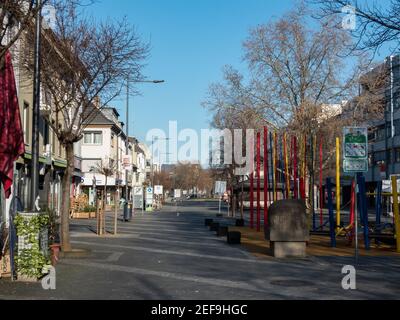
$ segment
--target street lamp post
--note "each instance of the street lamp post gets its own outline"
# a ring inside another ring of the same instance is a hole
[[[129,86],[129,81],[130,83],[129,76],[127,77],[126,94],[126,141],[125,139],[126,156],[130,155],[129,154],[129,140],[128,142],[129,134],[129,91],[130,93]],[[129,199],[128,195],[129,191],[128,182],[128,169],[126,169],[125,172],[125,194],[126,200],[124,204],[123,220],[128,222],[131,218],[130,212],[128,206],[128,199]],[[158,84],[166,82],[163,80],[153,80],[145,81],[147,80],[143,80],[141,81],[131,81],[134,83],[149,83]]]
[[[154,138],[156,137],[152,136],[152,150],[151,167],[151,182],[153,189],[154,187],[154,140],[155,142]],[[162,140],[167,141],[171,139],[169,138],[161,138],[157,137],[157,140]],[[172,154],[170,153],[160,153],[160,163],[161,161],[161,154]],[[161,164],[160,165],[161,167]]]
[[[34,61],[33,105],[32,122],[32,149],[31,172],[31,196],[30,208],[33,212],[37,211],[36,204],[37,196],[38,198],[39,188],[39,127],[40,105],[40,58],[41,36],[41,22],[42,18],[41,13],[42,0],[38,0],[36,5],[38,9],[37,12],[35,30],[35,38]]]

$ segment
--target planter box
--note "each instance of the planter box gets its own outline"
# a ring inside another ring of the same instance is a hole
[[[0,263],[0,278],[4,277],[9,278],[7,277],[11,277],[11,267],[10,258],[9,254],[7,254],[1,258]]]
[[[21,274],[18,273],[17,276],[17,281],[24,282],[26,282],[35,283],[39,281],[39,279]]]
[[[21,254],[26,250],[27,250],[26,254],[28,255],[32,253],[31,251],[33,246],[36,245],[39,247],[40,252],[44,257],[48,258],[49,256],[48,229],[47,225],[43,226],[42,224],[42,229],[38,232],[29,234],[21,235],[17,237],[17,250],[16,260],[17,262]],[[18,281],[29,282],[37,282],[39,278],[29,276],[22,273],[22,271],[17,268],[17,277]],[[41,214],[36,212],[23,212],[17,214],[20,216],[27,222],[31,219]],[[25,263],[28,263],[26,259]],[[17,231],[18,233],[18,226]]]
[[[90,214],[92,213],[88,212],[75,212],[72,214],[72,218],[75,219],[90,219]]]

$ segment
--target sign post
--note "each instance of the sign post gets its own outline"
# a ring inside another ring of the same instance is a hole
[[[215,193],[219,195],[219,214],[221,214],[221,197],[226,191],[226,185],[227,185],[226,181],[216,181],[215,184]]]
[[[152,212],[153,210],[153,188],[151,187],[147,187],[146,190],[146,212]]]
[[[368,129],[364,127],[345,127],[343,130],[343,141],[344,145],[343,150],[343,169],[345,173],[354,173],[356,182],[355,211],[355,256],[356,264],[358,264],[358,224],[357,201],[357,195],[359,192],[359,188],[357,182],[357,173],[368,172]]]

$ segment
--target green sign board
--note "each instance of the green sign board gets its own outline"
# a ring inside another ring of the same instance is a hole
[[[344,157],[343,165],[343,169],[345,173],[368,172],[368,129],[363,127],[345,127],[343,130],[343,159]]]

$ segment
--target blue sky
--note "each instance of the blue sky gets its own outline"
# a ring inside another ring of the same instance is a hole
[[[221,81],[223,65],[231,65],[245,73],[246,67],[242,60],[242,44],[251,28],[277,18],[295,6],[297,0],[96,0],[96,4],[87,8],[88,13],[100,19],[112,18],[119,19],[125,16],[134,25],[144,41],[151,43],[151,53],[143,73],[149,79],[165,80],[165,84],[139,84],[137,88],[143,94],[130,99],[130,134],[151,145],[151,141],[145,141],[146,133],[155,127],[165,131],[166,136],[170,136],[168,131],[169,121],[178,121],[178,131],[187,128],[195,129],[200,137],[200,130],[208,128],[211,117],[200,104],[205,100],[210,83]],[[120,112],[122,121],[126,122],[125,117],[125,94],[112,103]],[[378,58],[383,59],[387,50],[383,49]],[[381,5],[389,0],[382,0]],[[310,24],[315,23],[310,17]]]
[[[140,84],[138,88],[143,94],[131,100],[130,133],[144,141],[147,131],[153,128],[164,129],[168,136],[168,120],[178,120],[178,129],[191,128],[200,131],[201,128],[208,128],[210,117],[201,105],[206,95],[210,83],[221,80],[221,68],[228,63],[240,69],[241,65],[242,50],[241,46],[250,28],[258,24],[267,22],[271,17],[278,17],[293,6],[294,1],[288,0],[125,0],[98,0],[98,2],[87,10],[99,18],[119,18],[126,16],[130,22],[134,24],[144,40],[151,42],[151,54],[144,72],[149,79],[164,79],[167,83],[159,85]],[[112,104],[120,111],[123,120],[125,120],[125,101],[116,101]]]

